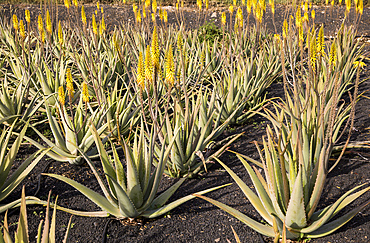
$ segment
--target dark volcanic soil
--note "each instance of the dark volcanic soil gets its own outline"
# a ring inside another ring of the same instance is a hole
[[[272,240],[263,237],[233,217],[207,202],[195,199],[171,211],[167,216],[145,221],[142,225],[130,226],[124,225],[115,220],[111,221],[107,230],[107,242],[229,242],[235,242],[231,227],[235,229],[242,242],[268,242]],[[370,150],[350,150],[351,153],[346,154],[335,170],[329,174],[319,208],[325,207],[339,198],[342,194],[355,186],[369,181],[370,165]],[[54,196],[58,195],[58,205],[65,206],[73,209],[87,211],[96,211],[100,209],[73,188],[57,180],[43,177],[39,195],[40,199],[46,199],[50,189]],[[367,207],[346,225],[332,235],[310,242],[369,242],[370,234],[370,207]],[[258,155],[255,147],[251,142],[255,140],[260,140],[265,133],[266,124],[263,118],[257,116],[246,125],[225,131],[225,135],[233,133],[245,132],[244,136],[232,145],[231,149],[258,159]],[[86,218],[74,216],[70,237],[71,242],[101,242],[105,225],[109,219],[103,218]],[[230,176],[216,164],[210,172],[196,179],[192,179],[185,182],[170,200],[175,200],[183,196],[211,187],[233,182]],[[229,205],[257,220],[261,219],[235,183],[230,186],[208,194],[212,198]],[[99,187],[93,175],[87,166],[74,166],[67,163],[51,162],[48,172],[62,174],[82,183],[92,189],[99,192]],[[350,141],[363,141],[370,140],[369,128],[370,124],[370,99],[361,98],[356,107],[355,130]],[[129,21],[133,22],[133,15],[131,6],[104,5],[106,23],[112,28],[114,24],[118,24]],[[316,7],[316,23],[324,23],[326,36],[333,35],[340,23],[336,8],[332,12],[330,8]],[[44,207],[29,205],[28,210],[28,222],[30,226],[30,240],[34,243],[38,225],[44,214]],[[46,156],[26,179],[24,183],[27,195],[35,194],[39,174],[50,161]],[[252,184],[240,162],[230,153],[224,153],[220,159],[230,166],[250,187]],[[25,8],[31,9],[31,19],[36,19],[39,9],[38,5],[29,6],[23,5],[14,6],[3,5],[3,16],[10,16],[14,13],[23,14]],[[57,242],[61,242],[70,216],[62,211],[57,212]],[[366,8],[358,30],[358,35],[369,37],[370,33],[370,9]],[[197,20],[198,16],[196,11],[189,9],[185,12],[186,26],[193,28],[198,26]],[[275,18],[277,29],[280,30],[283,18],[287,15],[283,6],[278,6]],[[283,88],[281,83],[274,83],[268,90],[270,96],[283,96]],[[218,10],[212,10],[202,17],[201,24],[205,19],[219,22],[220,14]],[[369,200],[369,192],[349,206],[347,211]],[[369,97],[370,80],[365,80],[360,87],[360,91]],[[18,187],[4,203],[20,198],[21,187]],[[22,159],[36,150],[25,145],[20,152]],[[174,183],[174,179],[164,178],[161,188],[165,189]],[[67,17],[63,6],[58,11],[60,20]],[[273,32],[271,16],[268,9],[267,26]],[[86,14],[90,17],[95,5],[86,6]],[[169,12],[169,22],[176,24],[176,18],[173,13]],[[363,80],[370,75],[370,63],[362,76]],[[15,222],[18,218],[18,211],[10,217],[10,222]],[[339,10],[339,17],[343,17],[344,8]],[[15,232],[17,226],[13,224],[10,229]],[[168,7],[169,11],[173,10],[172,6]],[[5,215],[1,214],[1,221]],[[368,39],[363,39],[366,44]],[[369,50],[369,45],[365,49]]]

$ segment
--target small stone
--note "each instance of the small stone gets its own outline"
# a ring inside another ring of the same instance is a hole
[[[215,12],[213,12],[211,16],[211,18],[217,18],[217,13]]]
[[[219,242],[220,240],[220,238],[218,238],[214,240],[216,241],[214,242]]]

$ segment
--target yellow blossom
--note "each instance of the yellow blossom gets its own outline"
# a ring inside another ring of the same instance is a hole
[[[31,19],[30,18],[30,12],[27,8],[27,10],[25,10],[25,18],[28,24],[29,22],[30,24]]]
[[[63,45],[64,41],[63,33],[61,23],[59,20],[58,27],[58,34],[59,44],[62,45]]]
[[[70,7],[70,1],[68,0],[64,0],[64,4],[67,9],[71,8]]]
[[[23,40],[25,37],[25,29],[24,25],[23,20],[20,20],[19,25],[19,32]]]
[[[74,89],[72,76],[70,68],[69,67],[66,71],[66,89],[68,90],[69,94],[70,97],[72,98],[74,94]]]
[[[87,83],[84,81],[82,84],[82,96],[83,102],[88,103],[89,101],[89,93]]]
[[[65,105],[65,95],[64,91],[63,86],[59,86],[58,91],[58,98],[59,102],[62,107]]]
[[[221,22],[222,26],[225,26],[226,24],[226,16],[225,12],[222,12],[221,18]]]
[[[49,11],[47,9],[46,18],[46,29],[50,35],[51,33],[52,35],[52,25]]]
[[[87,23],[86,16],[84,8],[84,6],[82,6],[81,9],[81,16],[83,24],[86,25]]]
[[[93,32],[96,36],[98,34],[98,30],[97,25],[95,18],[95,16],[93,13],[92,18],[92,24]]]
[[[15,30],[18,30],[19,28],[18,23],[18,19],[16,15],[14,13],[13,16],[13,26]]]

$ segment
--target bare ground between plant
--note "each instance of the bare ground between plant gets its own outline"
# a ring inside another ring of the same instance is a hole
[[[195,199],[173,210],[167,216],[145,221],[141,225],[127,226],[116,220],[111,221],[107,229],[107,242],[225,242],[229,241],[236,242],[231,227],[235,229],[242,242],[268,242],[272,240],[260,235],[233,217],[205,201]],[[370,166],[370,150],[349,150],[334,171],[329,174],[319,208],[322,208],[332,203],[348,190],[362,183],[369,182]],[[39,174],[46,168],[51,173],[62,174],[79,182],[98,192],[100,188],[92,173],[86,165],[78,166],[53,161],[45,157],[24,181],[27,195],[33,195],[36,191]],[[38,195],[41,199],[46,199],[50,189],[54,197],[58,196],[58,205],[84,211],[98,211],[99,208],[73,188],[57,180],[42,176],[41,189]],[[370,242],[370,206],[357,215],[351,221],[336,232],[326,237],[314,240],[310,242]],[[260,141],[265,132],[267,122],[262,117],[256,116],[245,125],[230,128],[223,135],[224,137],[234,133],[244,132],[243,136],[229,148],[257,159],[258,153],[252,142],[255,140]],[[196,179],[187,180],[179,189],[170,200],[175,200],[183,196],[211,187],[234,182],[231,177],[216,164],[209,171]],[[101,242],[107,218],[91,218],[74,216],[70,238],[72,242]],[[229,186],[207,194],[211,198],[216,199],[237,209],[256,220],[262,220],[235,183]],[[362,97],[357,104],[354,131],[350,141],[370,141],[370,100]],[[337,10],[324,7],[315,7],[317,24],[323,23],[325,27],[325,34],[328,38],[333,35],[340,25],[344,12],[343,7],[337,16]],[[111,27],[124,21],[134,21],[131,6],[103,5],[107,25]],[[219,9],[211,10],[199,19],[196,9],[188,9],[184,12],[186,27],[195,28],[205,21],[213,21],[218,24],[220,17]],[[31,242],[35,241],[38,224],[44,217],[45,207],[28,205],[27,208]],[[221,156],[221,160],[231,167],[249,186],[253,186],[244,168],[235,156],[227,152]],[[39,5],[3,5],[1,12],[8,17],[14,13],[23,14],[25,8],[31,9],[31,19],[36,19],[39,12]],[[364,36],[365,50],[369,51],[370,19],[370,9],[365,8],[363,17],[358,27],[358,36]],[[57,242],[61,242],[70,216],[62,211],[57,212]],[[360,86],[360,91],[369,97],[370,81],[366,79],[370,76],[370,66],[368,61],[368,65],[360,78],[364,81]],[[284,97],[282,83],[275,82],[267,91],[269,97]],[[287,14],[284,6],[278,6],[275,18],[277,30],[281,29],[282,21]],[[16,165],[36,150],[28,145],[23,145]],[[349,206],[347,211],[369,200],[369,192]],[[18,187],[4,203],[20,198],[21,187]],[[165,177],[161,185],[162,189],[168,188],[176,180]],[[173,12],[174,7],[168,7],[170,24],[176,24],[177,20]],[[270,32],[274,32],[270,11],[266,18],[266,25]],[[57,11],[60,19],[69,18],[63,6]],[[94,5],[87,5],[86,10],[89,17],[95,9]],[[18,212],[14,212],[10,217],[10,222],[15,223],[18,218]],[[14,232],[18,226],[13,223],[9,230]],[[3,220],[3,213],[0,220]]]

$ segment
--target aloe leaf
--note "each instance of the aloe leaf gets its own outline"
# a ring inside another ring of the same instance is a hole
[[[182,184],[186,179],[187,178],[181,178],[181,179],[169,188],[168,189],[153,200],[150,206],[150,208],[159,208],[163,206],[168,200],[176,191]]]
[[[67,226],[67,228],[63,242],[63,243],[67,243],[68,241],[70,231],[72,224],[72,216],[71,216]]]
[[[194,195],[211,203],[218,207],[224,211],[230,214],[245,224],[249,227],[263,235],[270,237],[274,237],[275,233],[272,227],[267,225],[262,224],[254,220],[242,213],[235,209],[217,201],[207,197],[195,194]]]
[[[117,182],[116,180],[111,177],[111,179],[115,188],[116,194],[118,201],[120,210],[123,211],[124,215],[127,217],[131,218],[135,218],[140,215],[140,213],[136,208],[133,201],[132,200],[126,193],[122,188]]]
[[[195,194],[189,195],[179,199],[164,206],[158,209],[150,210],[147,211],[142,214],[142,216],[149,218],[154,218],[162,215],[168,212],[186,202],[194,198],[209,192],[225,187],[231,185],[231,183],[230,183],[228,184],[227,184],[215,187],[198,192]]]
[[[23,187],[22,190],[21,203],[20,212],[17,230],[15,236],[16,239],[20,242],[29,242],[28,231],[27,215],[26,206],[25,191],[25,187]]]
[[[1,188],[0,201],[7,197],[22,181],[30,172],[37,164],[50,149],[46,149],[46,150],[40,152],[40,151],[36,152],[28,158],[22,164],[8,179]],[[37,154],[39,154],[37,158],[33,161],[32,161]]]
[[[316,238],[323,237],[332,233],[339,229],[341,227],[348,222],[358,213],[364,208],[368,205],[370,204],[370,200],[362,205],[352,210],[346,214],[333,221],[322,226],[318,229],[312,232],[306,234],[306,237],[311,238]]]
[[[88,198],[98,206],[105,211],[110,214],[115,216],[116,217],[120,217],[120,212],[117,206],[110,203],[106,198],[92,190],[75,181],[65,177],[59,175],[53,174],[43,174],[60,180],[70,185],[76,189]]]
[[[143,193],[140,182],[139,176],[136,165],[135,161],[135,157],[133,155],[131,148],[130,149],[124,141],[123,142],[126,160],[127,172],[126,177],[127,175],[127,192],[128,196],[134,204],[136,208],[139,208],[143,203]],[[143,161],[138,161],[139,164]],[[140,157],[136,159],[140,160]],[[115,188],[117,189],[116,185]]]
[[[363,184],[362,184],[348,191],[344,194],[333,204],[327,209],[324,210],[324,213],[320,214],[320,217],[317,218],[317,220],[313,221],[310,226],[306,227],[299,231],[302,233],[309,233],[314,231],[318,229],[328,221],[332,217],[333,217],[334,212],[336,212],[339,206],[348,196],[356,190],[365,185]],[[352,197],[353,200],[357,199],[355,198],[357,197]],[[359,196],[359,194],[352,194],[354,195]],[[348,201],[345,202],[349,203]]]
[[[298,175],[294,184],[292,193],[289,202],[286,214],[285,222],[288,227],[296,229],[297,228],[302,228],[306,226],[307,224],[304,202],[303,188],[302,181],[302,164],[299,170]]]

